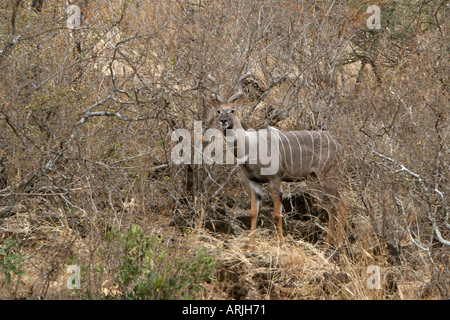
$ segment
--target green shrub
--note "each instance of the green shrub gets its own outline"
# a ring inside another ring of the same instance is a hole
[[[110,299],[120,298],[137,300],[144,299],[155,299],[159,300],[176,299],[193,299],[197,293],[203,289],[203,282],[214,280],[214,274],[216,265],[211,256],[206,253],[204,249],[200,249],[190,257],[185,254],[190,251],[171,247],[163,243],[161,239],[157,237],[145,235],[140,227],[133,224],[126,232],[112,231],[108,233],[107,240],[112,248],[120,258],[113,284],[119,289],[120,295],[106,295],[105,298]]]
[[[6,238],[2,245],[0,247],[0,274],[5,274],[7,284],[11,286],[12,279],[12,275],[21,276],[23,272],[20,267],[21,263],[24,259],[17,245],[17,241],[12,237],[8,237],[10,238]]]

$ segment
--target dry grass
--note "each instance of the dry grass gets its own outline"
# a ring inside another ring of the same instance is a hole
[[[217,265],[215,274],[216,280],[204,285],[205,289],[197,295],[197,299],[287,299],[291,300],[306,299],[399,299],[438,298],[429,287],[431,277],[428,270],[423,268],[427,262],[426,254],[417,255],[413,258],[417,266],[414,270],[409,270],[410,260],[394,265],[387,263],[389,257],[380,255],[375,256],[368,242],[362,239],[354,243],[347,242],[340,252],[325,253],[320,245],[294,239],[288,234],[286,238],[286,246],[280,249],[274,227],[257,229],[257,244],[253,252],[247,251],[248,231],[243,230],[240,235],[224,235],[197,228],[182,233],[176,228],[170,226],[170,216],[162,215],[157,219],[143,219],[140,224],[147,235],[161,237],[168,246],[178,247],[180,243],[185,244],[177,249],[177,255],[184,256],[194,255],[200,246],[210,253]],[[88,288],[93,288],[99,295],[118,295],[119,289],[113,284],[114,274],[104,277],[100,283],[94,269],[97,264],[113,266],[119,261],[108,261],[101,255],[102,239],[99,235],[90,232],[84,237],[69,226],[67,217],[42,219],[42,214],[23,212],[9,219],[6,226],[9,233],[19,240],[20,251],[25,258],[20,267],[24,274],[13,277],[15,286],[9,286],[3,281],[2,296],[12,298],[43,299],[78,299],[84,297]],[[83,265],[82,280],[82,289],[78,291],[67,290],[66,282],[68,275],[65,270],[71,264]],[[368,267],[375,265],[380,267],[381,289],[371,289],[368,285],[369,276]],[[364,222],[357,221],[358,229],[363,229]]]

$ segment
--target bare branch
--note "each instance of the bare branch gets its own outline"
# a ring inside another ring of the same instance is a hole
[[[255,109],[268,94],[273,87],[282,82],[286,79],[289,74],[289,72],[286,72],[285,74],[270,84],[266,90],[258,99],[253,105],[244,117],[244,121],[248,121],[248,119]]]

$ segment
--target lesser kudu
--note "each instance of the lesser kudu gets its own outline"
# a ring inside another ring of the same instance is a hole
[[[245,156],[240,166],[251,184],[251,207],[250,211],[251,225],[251,230],[249,242],[249,249],[253,248],[255,244],[255,233],[263,184],[269,183],[272,193],[274,205],[274,215],[276,222],[280,246],[284,246],[284,239],[282,227],[282,202],[281,181],[289,182],[300,181],[311,177],[319,182],[320,187],[331,201],[332,205],[328,212],[329,219],[327,236],[325,244],[327,248],[334,243],[338,244],[342,241],[346,212],[346,208],[340,197],[337,187],[337,182],[339,178],[339,163],[341,148],[339,144],[328,131],[281,131],[270,127],[266,129],[267,135],[264,142],[277,141],[278,154],[271,158],[278,160],[278,166],[276,172],[263,175],[261,169],[268,165],[263,165],[259,159],[253,162],[248,153],[250,143],[262,143],[262,139],[250,139],[254,131],[249,130],[244,121],[237,116],[237,112],[245,100],[245,96],[242,90],[243,81],[252,74],[248,72],[239,78],[237,86],[239,91],[226,101],[218,95],[218,86],[215,78],[209,75],[208,79],[214,83],[211,96],[205,98],[206,102],[217,109],[219,124],[225,135],[234,135],[234,139],[227,139],[227,147],[234,148],[236,157],[239,152]],[[243,138],[246,142],[246,150],[239,150],[239,145],[235,142]],[[276,136],[276,140],[270,139]]]

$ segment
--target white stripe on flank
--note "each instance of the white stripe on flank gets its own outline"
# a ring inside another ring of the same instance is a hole
[[[327,139],[327,147],[328,151],[327,149],[327,159],[325,161],[323,166],[321,170],[322,170],[327,167],[326,166],[330,156],[330,142],[328,134],[328,132],[325,132],[325,135]]]
[[[322,159],[322,132],[318,132],[320,140],[319,155],[319,164],[317,169],[320,171],[321,163],[320,163]]]
[[[302,146],[303,144],[304,148],[302,148],[302,154],[304,150],[305,152],[305,156],[302,155],[302,163],[304,159],[305,161],[305,166],[302,165],[302,169],[307,171],[309,169],[307,168],[306,167],[306,160],[308,153],[307,144],[305,142],[303,135],[300,135],[300,136],[302,140]]]
[[[275,146],[276,146],[276,150],[273,150],[271,146],[271,157],[275,156],[273,155],[272,156],[272,151],[274,151],[274,154],[276,153],[279,159],[278,158],[277,163],[278,163],[277,167],[279,167],[279,160],[280,158],[282,161],[280,151],[280,144],[282,144],[281,138],[279,135],[280,130],[277,129],[272,127],[269,127],[269,130],[271,130],[275,132],[273,133],[270,134],[270,139],[271,143],[275,141],[277,142]],[[273,134],[275,138],[272,137],[272,134]]]
[[[283,160],[286,160],[286,153],[284,145],[285,144],[281,141],[280,141],[281,147],[282,145],[284,157],[282,157],[282,162],[283,164]],[[285,161],[285,165],[287,168],[287,162]],[[283,140],[281,138],[280,136],[280,140]],[[281,133],[281,131],[278,132]]]
[[[315,151],[314,144],[314,140],[313,136],[310,131],[307,131],[311,138],[312,148],[312,155],[310,165],[308,169],[308,172],[312,167],[313,162],[314,164],[314,159]]]
[[[340,147],[338,143],[337,143],[335,139],[332,139],[333,143],[334,143],[336,148],[335,149],[334,156],[332,160],[333,163],[337,157],[337,156],[339,152],[339,147]]]
[[[297,137],[297,132],[293,132],[294,135],[298,143],[300,154],[300,165],[299,170],[303,169],[302,168],[302,147]]]
[[[292,173],[293,171],[293,167],[294,169],[293,162],[293,154],[290,142],[288,138],[284,133],[280,131],[280,135],[281,133],[286,139],[288,143],[290,150],[291,162],[291,166],[290,168]],[[287,159],[286,160],[287,162]]]

